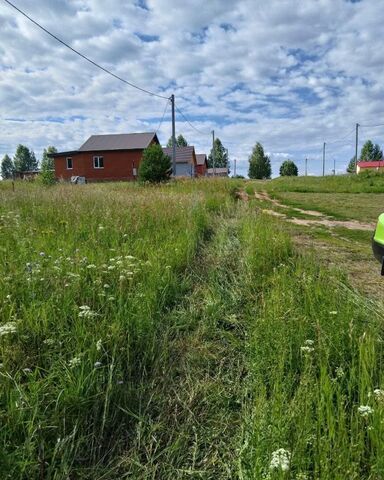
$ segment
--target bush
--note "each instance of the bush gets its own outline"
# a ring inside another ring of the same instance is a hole
[[[283,176],[298,176],[298,169],[295,163],[291,160],[287,160],[282,163],[282,164],[280,168],[280,175]]]
[[[138,176],[139,180],[143,181],[156,183],[158,182],[167,181],[171,175],[171,160],[169,156],[165,155],[160,145],[155,145],[150,146],[144,150],[142,160],[139,167]]]

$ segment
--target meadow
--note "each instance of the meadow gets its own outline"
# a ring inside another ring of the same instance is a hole
[[[239,193],[248,187],[241,180],[211,179],[198,181],[182,181],[159,186],[142,186],[137,184],[59,185],[45,189],[37,184],[17,183],[14,193],[9,182],[0,183],[0,478],[19,479],[276,479],[378,479],[384,477],[384,390],[382,305],[351,286],[343,267],[329,266],[308,249],[298,249],[284,220],[261,213],[255,201],[245,201]]]

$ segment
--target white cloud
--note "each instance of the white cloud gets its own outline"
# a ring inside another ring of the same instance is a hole
[[[202,135],[178,118],[177,129],[200,151],[208,151],[213,128],[237,161],[238,172],[246,173],[249,154],[254,143],[259,140],[271,154],[275,173],[281,160],[288,157],[297,161],[302,172],[306,155],[314,160],[313,171],[320,172],[322,142],[327,141],[328,171],[333,168],[333,157],[337,158],[338,170],[353,156],[353,133],[341,143],[330,143],[352,131],[355,122],[371,124],[381,123],[380,119],[384,85],[381,69],[384,59],[380,36],[381,18],[380,2],[369,0],[353,3],[342,0],[271,0],[267,3],[262,0],[218,0],[186,2],[179,0],[147,0],[148,9],[140,8],[135,1],[115,0],[65,0],[54,2],[50,0],[15,0],[16,4],[47,28],[77,49],[128,80],[145,88],[167,95],[175,93],[178,105],[198,129],[207,133]],[[164,101],[141,94],[98,70],[55,41],[3,2],[0,6],[0,154],[13,153],[18,143],[25,143],[39,154],[46,145],[54,144],[61,149],[76,149],[90,134],[152,130],[157,128],[165,106]],[[361,130],[361,141],[369,137],[380,144],[384,141],[384,129]],[[159,132],[160,140],[165,143],[170,134],[169,110]],[[152,37],[155,41],[140,41],[140,34]]]

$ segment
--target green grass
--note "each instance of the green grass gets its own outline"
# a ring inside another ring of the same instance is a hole
[[[357,175],[345,175],[318,177],[307,176],[291,177],[281,177],[265,182],[255,182],[256,189],[264,188],[272,192],[304,192],[331,193],[335,192],[342,193],[384,193],[384,176],[382,173],[368,172]]]
[[[384,209],[384,194],[368,194],[362,193],[358,194],[338,193],[313,193],[283,192],[273,193],[273,196],[283,203],[291,206],[309,210],[316,210],[338,219],[348,220],[353,219],[368,223],[369,222],[375,222]]]
[[[6,181],[0,185],[0,326],[10,323],[15,332],[0,335],[0,477],[14,479],[156,479],[258,479],[262,478],[375,479],[383,475],[384,404],[373,389],[383,389],[383,319],[379,307],[349,288],[343,270],[330,270],[309,254],[296,251],[284,222],[259,213],[252,202],[234,201],[234,193],[243,182],[219,179],[181,182],[157,187],[132,184],[62,185],[44,189],[36,185],[17,184],[14,194]],[[269,469],[274,450],[283,448],[290,453],[289,472]],[[374,410],[364,418],[357,408],[368,405]]]

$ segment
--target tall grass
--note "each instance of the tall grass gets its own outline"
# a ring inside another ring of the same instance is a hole
[[[158,187],[120,184],[53,187],[45,190],[35,185],[16,186],[14,194],[7,183],[0,187],[0,302],[0,384],[0,478],[20,479],[216,478],[377,479],[383,477],[383,431],[384,387],[382,357],[383,321],[379,308],[349,289],[341,272],[325,269],[312,255],[297,253],[279,220],[255,213],[252,203],[234,202],[238,181],[181,182]]]

